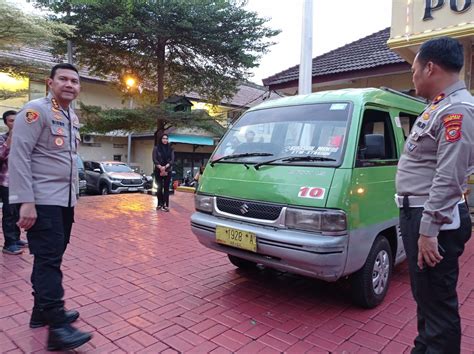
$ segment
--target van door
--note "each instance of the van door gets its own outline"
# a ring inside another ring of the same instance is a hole
[[[352,180],[352,211],[351,216],[352,228],[366,228],[381,224],[398,217],[398,211],[393,200],[395,192],[395,177],[399,154],[394,134],[392,120],[389,112],[378,108],[367,107],[364,112],[359,134],[359,138]]]

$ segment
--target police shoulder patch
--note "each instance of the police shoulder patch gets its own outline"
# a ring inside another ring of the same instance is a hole
[[[461,131],[462,126],[463,114],[447,114],[443,119],[443,124],[445,128],[445,137],[446,141],[450,142],[454,142],[460,140],[462,136],[462,129]]]
[[[40,115],[38,111],[32,109],[28,109],[25,113],[25,121],[29,124],[36,122],[39,119]]]

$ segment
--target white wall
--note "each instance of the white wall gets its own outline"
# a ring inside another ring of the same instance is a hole
[[[78,152],[81,156],[83,160],[97,160],[95,161],[113,160],[114,155],[122,155],[121,161],[127,162],[127,137],[112,137],[94,136],[94,144],[87,144],[81,143]],[[117,144],[122,146],[117,148]],[[94,145],[96,144],[100,144],[100,146]]]
[[[148,140],[132,140],[131,164],[137,165],[148,175],[152,174],[153,168],[152,156],[153,144],[153,137]]]
[[[128,107],[128,101],[123,101],[123,96],[119,90],[111,84],[95,82],[84,81],[81,82],[81,92],[77,100],[87,105],[91,105],[100,106],[105,109],[106,108],[119,108]]]

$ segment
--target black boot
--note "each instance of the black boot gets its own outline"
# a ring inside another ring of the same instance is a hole
[[[74,349],[88,342],[93,336],[89,333],[80,331],[71,326],[68,322],[63,308],[57,308],[44,311],[44,317],[49,325],[48,341],[47,348],[48,351],[65,351]]]
[[[41,309],[33,307],[31,318],[29,324],[30,328],[39,328],[44,326],[48,324],[47,323],[44,317],[44,311]],[[74,310],[70,310],[72,311],[65,311],[66,323],[70,324],[76,321],[79,317],[79,312]]]

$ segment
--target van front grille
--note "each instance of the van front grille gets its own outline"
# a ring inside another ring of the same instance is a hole
[[[264,203],[253,202],[241,200],[232,199],[228,198],[217,197],[216,199],[217,207],[220,211],[231,214],[255,219],[270,220],[276,220],[280,215],[282,208],[282,206],[275,205]]]

